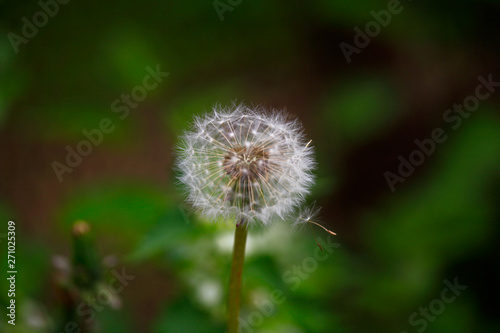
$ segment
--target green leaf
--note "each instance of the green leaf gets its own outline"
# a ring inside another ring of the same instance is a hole
[[[136,250],[129,255],[129,260],[134,261],[144,260],[167,250],[173,246],[178,242],[182,241],[193,231],[193,227],[189,223],[189,219],[185,212],[178,207],[170,207],[159,220],[157,224],[151,228],[151,229],[147,234],[140,242]]]
[[[203,332],[204,333],[221,333],[225,331],[222,325],[213,321],[208,314],[195,307],[188,299],[183,298],[170,305],[160,318],[158,323],[152,331],[156,333],[172,332],[195,333]]]
[[[333,93],[327,99],[324,106],[325,115],[321,119],[321,126],[334,126],[345,141],[358,141],[365,140],[387,127],[397,119],[398,113],[399,100],[395,89],[390,81],[374,75],[370,76],[365,75],[362,77],[354,78],[347,81],[342,81],[342,85],[338,87],[334,87],[330,89]]]
[[[169,199],[165,194],[163,189],[157,189],[151,186],[128,184],[124,184],[85,188],[75,192],[61,211],[59,220],[65,231],[69,230],[72,224],[78,220],[84,220],[90,224],[99,244],[102,239],[108,244],[120,245],[129,248],[153,226],[169,205]]]

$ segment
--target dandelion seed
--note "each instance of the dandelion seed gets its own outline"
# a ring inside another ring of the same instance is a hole
[[[293,226],[296,227],[304,226],[308,225],[310,227],[315,239],[317,246],[323,251],[322,247],[318,241],[312,225],[318,226],[328,233],[332,235],[336,235],[336,233],[328,229],[319,223],[312,220],[316,219],[321,209],[314,204],[308,207],[302,207],[297,216]]]

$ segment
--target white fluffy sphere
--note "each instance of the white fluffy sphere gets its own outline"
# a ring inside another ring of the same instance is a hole
[[[214,108],[212,113],[196,118],[192,129],[184,134],[178,149],[177,167],[180,173],[179,179],[187,188],[189,202],[205,217],[212,220],[223,218],[252,223],[258,221],[266,224],[278,217],[283,218],[301,203],[313,182],[312,171],[315,165],[312,146],[304,138],[302,126],[297,120],[289,121],[282,112],[253,109],[240,105],[224,109]]]

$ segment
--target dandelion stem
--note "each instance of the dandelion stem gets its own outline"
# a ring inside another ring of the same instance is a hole
[[[228,333],[237,333],[238,331],[241,296],[242,275],[245,253],[245,249],[248,230],[248,224],[243,220],[237,224],[235,233],[231,271],[229,288],[228,311]]]

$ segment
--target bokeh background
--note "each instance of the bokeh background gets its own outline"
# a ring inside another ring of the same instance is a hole
[[[212,1],[69,1],[15,51],[9,39],[9,32],[22,36],[23,16],[33,23],[33,15],[42,10],[36,1],[0,1],[0,246],[2,272],[6,271],[7,220],[17,221],[17,326],[8,325],[5,313],[8,300],[5,273],[0,280],[0,332],[63,332],[67,320],[81,321],[90,318],[89,308],[77,315],[74,308],[83,300],[94,307],[95,321],[78,327],[84,332],[224,332],[224,313],[232,237],[231,226],[209,224],[193,215],[184,203],[172,169],[174,143],[193,117],[220,103],[226,105],[236,101],[286,110],[301,120],[318,153],[317,182],[308,200],[323,207],[319,221],[338,233],[335,250],[303,277],[295,288],[284,277],[318,250],[311,229],[291,230],[289,220],[250,236],[245,273],[242,319],[253,321],[251,332],[499,332],[499,303],[500,91],[495,91],[455,129],[442,119],[445,111],[475,92],[480,75],[500,81],[499,61],[500,46],[498,1],[401,1],[402,11],[347,62],[338,44],[344,42],[353,45],[357,27],[363,30],[374,18],[370,12],[388,9],[387,1],[364,0],[312,1],[219,1],[220,16]],[[392,192],[383,174],[387,171],[397,173],[400,155],[406,158],[417,148],[413,140],[430,138],[434,128],[443,128],[448,138]],[[105,117],[116,127],[60,181],[53,170],[53,161],[64,163],[68,146],[75,148],[85,137],[82,131],[96,129]],[[143,83],[149,65],[170,74],[122,119],[111,110],[113,101]],[[113,269],[135,277],[118,293],[92,301],[99,289],[113,279]],[[442,310],[438,301],[447,279],[468,287]],[[268,312],[258,309],[275,289],[282,292],[286,300]],[[432,305],[429,320],[418,311]],[[78,220],[87,221],[90,231],[80,225],[72,230]],[[317,239],[327,240],[327,234],[316,228]]]

